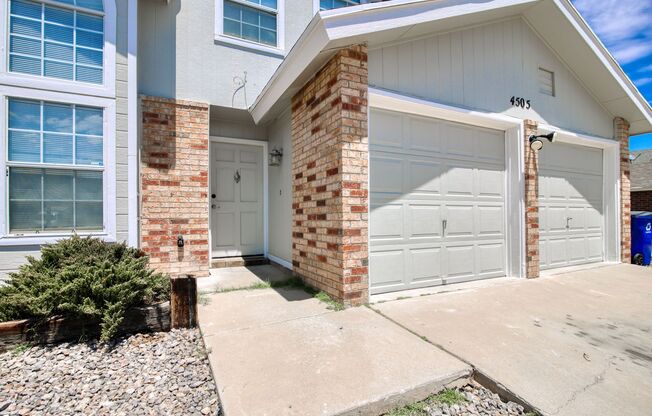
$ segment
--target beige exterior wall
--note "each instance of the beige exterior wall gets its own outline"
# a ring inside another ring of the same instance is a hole
[[[197,101],[225,107],[246,108],[251,106],[282,60],[282,56],[268,54],[217,42],[215,38],[215,0],[194,0],[190,1],[170,0],[169,2],[157,1],[139,1],[139,92],[148,95]],[[290,50],[313,16],[313,0],[284,0],[285,10],[285,38],[284,53]],[[247,74],[246,95],[244,89],[235,94],[234,77],[244,77],[245,70]]]

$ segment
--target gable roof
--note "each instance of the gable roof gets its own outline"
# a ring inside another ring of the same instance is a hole
[[[631,170],[630,168],[631,188],[631,192],[640,191],[652,191],[652,150],[645,150],[647,151],[632,152],[631,157]]]
[[[629,78],[568,0],[392,0],[332,10],[316,14],[308,26],[267,84],[250,109],[255,122],[259,123],[274,119],[280,111],[288,106],[291,98],[339,49],[355,44],[366,43],[371,47],[399,40],[407,40],[432,33],[474,25],[506,17],[521,16],[528,21],[560,58],[576,75],[602,106],[614,116],[621,116],[631,123],[630,133],[634,135],[652,131],[652,109]]]

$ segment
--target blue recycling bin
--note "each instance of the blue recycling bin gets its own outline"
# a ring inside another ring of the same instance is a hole
[[[647,266],[651,263],[652,251],[652,212],[632,212],[631,230],[632,246],[632,263],[634,264]]]

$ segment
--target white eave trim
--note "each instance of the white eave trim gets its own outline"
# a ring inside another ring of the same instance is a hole
[[[278,68],[250,109],[254,122],[259,123],[297,80],[304,71],[322,52],[339,49],[343,41],[372,33],[403,28],[407,32],[413,25],[459,16],[519,5],[533,4],[542,0],[490,0],[480,3],[461,3],[457,0],[395,0],[390,2],[370,3],[319,12],[313,18],[304,32]],[[411,13],[407,12],[410,8],[416,9]]]
[[[632,100],[641,114],[641,118],[634,118],[623,114],[633,126],[632,133],[637,134],[652,130],[652,109],[629,78],[568,0],[491,0],[479,3],[475,2],[460,4],[459,0],[395,0],[390,2],[370,3],[317,13],[305,31],[250,108],[253,119],[257,123],[265,119],[277,102],[287,97],[288,91],[294,84],[300,84],[299,78],[304,72],[324,51],[333,52],[343,46],[347,39],[358,42],[368,34],[388,30],[404,28],[407,32],[414,25],[463,15],[486,12],[491,10],[514,6],[533,4],[543,1],[552,1],[560,10],[614,78],[628,99]]]
[[[459,107],[446,105],[436,102],[408,96],[377,88],[369,87],[368,92],[369,106],[376,109],[401,112],[424,117],[443,119],[454,122],[492,129],[507,130],[521,125],[522,121],[517,118],[503,114],[472,110]]]
[[[318,56],[328,43],[329,40],[321,17],[321,13],[317,13],[311,21],[305,31],[279,66],[260,94],[249,110],[253,118],[255,123],[259,123],[274,105],[301,74],[308,65]]]

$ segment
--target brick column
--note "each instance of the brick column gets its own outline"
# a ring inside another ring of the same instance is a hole
[[[362,44],[338,52],[292,99],[292,135],[293,149],[292,162],[293,184],[293,270],[308,284],[347,304],[356,305],[366,302],[368,298],[368,149],[367,126],[367,48]]]
[[[208,190],[209,108],[207,104],[151,97],[141,97],[142,121],[140,182],[141,188],[141,248],[151,257],[151,265],[158,270],[172,275],[191,274],[199,277],[208,275],[209,265],[208,226]],[[180,234],[186,243],[183,248],[177,247],[177,238]]]
[[[630,180],[630,168],[629,131],[629,122],[622,118],[618,117],[614,119],[614,137],[620,144],[620,169],[621,193],[620,197],[621,203],[621,261],[627,263],[631,263],[631,200],[630,191],[631,187]]]
[[[530,149],[529,136],[537,134],[538,124],[536,121],[528,120],[524,120],[524,133],[525,169],[524,176],[525,180],[526,240],[526,278],[538,278],[540,274],[539,222],[538,156],[538,153]]]

